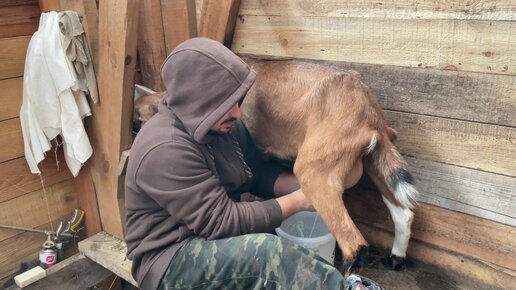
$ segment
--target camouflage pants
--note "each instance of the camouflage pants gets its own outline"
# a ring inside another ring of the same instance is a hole
[[[202,238],[195,238],[187,243],[176,255],[172,260],[160,284],[158,289],[282,289],[346,289],[348,285],[342,274],[335,268],[328,264],[314,252],[303,248],[271,234],[251,234],[229,238],[209,241]]]

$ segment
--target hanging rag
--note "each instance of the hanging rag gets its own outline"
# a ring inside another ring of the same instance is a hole
[[[68,10],[59,13],[59,24],[60,30],[63,36],[63,45],[67,59],[73,64],[73,69],[76,76],[78,88],[90,96],[91,100],[95,103],[99,102],[98,92],[91,54],[90,54],[79,14],[77,12]]]
[[[20,119],[24,142],[25,157],[32,173],[41,174],[37,165],[45,158],[45,153],[51,149],[50,141],[60,135],[62,136],[65,162],[75,178],[84,163],[92,156],[92,148],[82,122],[83,117],[91,115],[91,111],[83,90],[79,89],[80,85],[70,62],[65,56],[62,38],[58,22],[58,12],[53,12],[42,13],[38,29],[33,35],[29,43],[26,56],[23,80],[23,101],[20,112]]]

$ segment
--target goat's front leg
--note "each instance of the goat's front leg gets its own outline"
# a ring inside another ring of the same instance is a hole
[[[346,184],[351,183],[348,177],[351,169],[347,170],[347,174],[342,175],[342,167],[339,168],[323,169],[313,166],[306,167],[302,162],[302,156],[298,156],[295,167],[295,173],[299,180],[302,190],[312,203],[314,207],[336,239],[342,251],[343,255],[342,272],[348,275],[356,260],[361,260],[366,250],[368,245],[358,229],[355,225],[350,217],[342,199],[342,195]]]

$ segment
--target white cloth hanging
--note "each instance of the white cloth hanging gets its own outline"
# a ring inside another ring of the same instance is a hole
[[[62,41],[62,36],[58,22],[58,12],[52,12],[42,13],[38,30],[33,34],[28,47],[26,58],[23,83],[23,101],[20,113],[20,118],[24,142],[25,157],[32,173],[41,173],[37,165],[45,158],[45,153],[51,149],[50,141],[60,135],[62,136],[64,149],[65,160],[74,177],[78,174],[81,167],[92,155],[92,148],[82,122],[83,117],[91,115],[91,111],[84,92],[78,89],[78,82],[71,63],[65,56]]]

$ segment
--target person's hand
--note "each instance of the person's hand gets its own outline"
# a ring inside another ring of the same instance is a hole
[[[303,192],[299,189],[287,195],[285,195],[276,199],[281,207],[283,219],[285,219],[294,214],[300,211],[314,211],[313,205]]]

